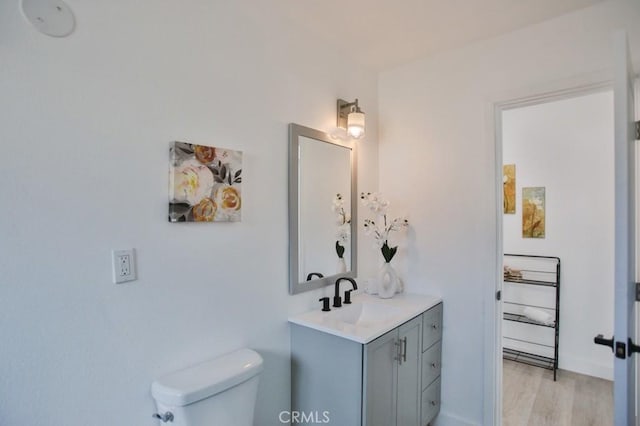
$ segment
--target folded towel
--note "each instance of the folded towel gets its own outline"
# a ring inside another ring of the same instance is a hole
[[[546,325],[550,325],[554,324],[554,320],[552,316],[548,312],[538,309],[530,307],[526,307],[523,311],[523,315],[528,318],[535,321]]]
[[[504,279],[519,280],[523,279],[522,272],[519,270],[510,268],[509,266],[505,265],[503,267],[504,275]]]

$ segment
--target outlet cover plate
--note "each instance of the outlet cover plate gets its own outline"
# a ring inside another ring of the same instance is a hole
[[[135,249],[128,249],[126,250],[112,250],[112,264],[113,282],[117,284],[134,280],[137,278],[135,262]]]

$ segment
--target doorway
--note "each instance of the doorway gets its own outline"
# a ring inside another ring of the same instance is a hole
[[[502,152],[502,163],[509,166],[504,183],[505,210],[502,220],[502,252],[533,257],[534,262],[503,261],[514,279],[502,286],[503,303],[499,313],[502,325],[499,337],[508,352],[526,355],[511,357],[512,361],[505,361],[498,385],[502,390],[502,424],[506,426],[537,424],[572,425],[611,423],[613,418],[613,360],[609,350],[593,345],[593,336],[600,333],[613,334],[614,208],[613,93],[607,89],[586,90],[554,98],[540,99],[531,104],[516,104],[500,110],[498,131]],[[557,277],[531,274],[546,269],[538,261],[538,256],[556,258],[563,264]],[[537,282],[553,282],[558,280],[558,287],[531,284]],[[550,365],[533,361],[536,357],[552,361]],[[558,339],[553,335],[557,328]]]

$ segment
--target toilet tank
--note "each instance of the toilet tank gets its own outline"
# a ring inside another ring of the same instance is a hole
[[[263,360],[257,352],[249,349],[243,349],[167,375],[153,382],[151,389],[160,416],[170,411],[174,421],[160,424],[176,426],[212,426],[216,425],[235,426],[252,426],[259,376],[263,368]]]

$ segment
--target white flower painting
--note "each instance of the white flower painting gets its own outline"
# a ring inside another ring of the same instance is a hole
[[[182,142],[174,142],[170,149],[170,185],[169,222],[208,222],[241,221],[242,191],[241,193],[242,173],[242,152],[238,151]]]

